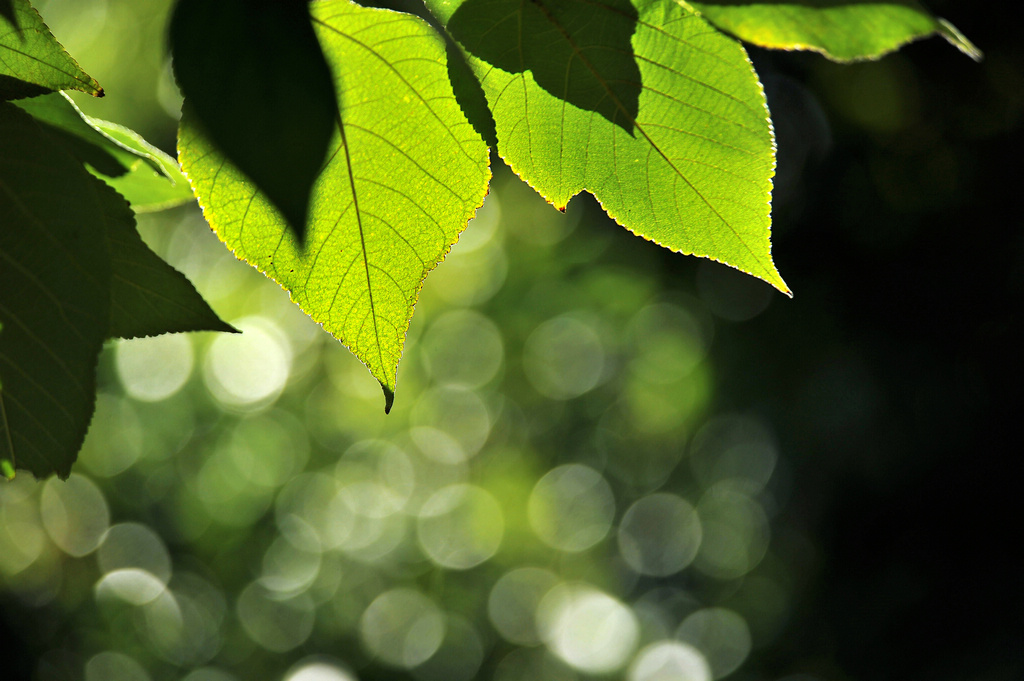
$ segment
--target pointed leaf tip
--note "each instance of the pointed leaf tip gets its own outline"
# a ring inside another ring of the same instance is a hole
[[[8,459],[0,460],[0,476],[9,481],[13,480],[15,477],[15,470],[12,462]]]
[[[390,389],[381,383],[385,398],[385,414],[389,414],[392,408],[394,403],[395,395],[394,391]]]
[[[344,0],[326,0],[312,4],[314,25],[328,62],[338,70],[338,97],[343,96],[343,116],[337,121],[328,162],[318,179],[313,195],[305,244],[300,245],[270,197],[214,145],[186,99],[179,135],[180,160],[211,226],[236,256],[252,264],[289,291],[294,302],[353,352],[384,387],[387,412],[392,408],[396,373],[418,293],[427,274],[441,262],[485,197],[490,176],[488,148],[463,114],[449,81],[444,48],[433,28],[413,16],[363,7]]]

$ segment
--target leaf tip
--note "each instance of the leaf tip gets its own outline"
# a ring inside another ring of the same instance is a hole
[[[939,28],[938,32],[944,39],[976,62],[982,61],[983,57],[982,51],[975,46],[972,42],[951,23],[945,19],[938,18],[938,22]]]
[[[385,414],[389,414],[393,406],[395,395],[394,391],[387,386],[382,383],[381,385],[384,393],[385,399]]]
[[[12,481],[15,477],[16,474],[13,462],[8,459],[0,460],[0,477],[2,477],[8,481]]]

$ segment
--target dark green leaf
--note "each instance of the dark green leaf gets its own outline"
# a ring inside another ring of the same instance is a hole
[[[914,0],[889,0],[882,2],[875,0],[705,0],[690,3],[711,23],[743,40],[762,47],[791,50],[809,50],[818,52],[836,61],[850,61],[876,58],[898,49],[906,43],[938,33],[971,58],[980,59],[982,53],[951,24],[935,17]]]
[[[124,198],[86,171],[76,154],[84,148],[105,153],[101,145],[93,147],[61,127],[38,121],[18,107],[0,101],[0,215],[4,220],[0,234],[0,471],[5,460],[40,477],[54,473],[67,477],[93,412],[96,360],[105,338],[146,336],[169,332],[201,330],[234,331],[214,314],[185,277],[147,248],[134,228],[134,216]]]
[[[171,22],[170,35],[176,78],[192,110],[192,120],[231,163],[248,176],[275,207],[302,242],[305,232],[312,187],[323,165],[338,117],[333,80],[311,24],[307,3],[301,0],[179,0]]]
[[[10,104],[0,103],[0,249],[0,390],[0,456],[41,478],[52,473],[67,477],[94,410],[96,360],[107,334],[110,304],[110,260],[103,234],[107,219],[119,220],[130,229],[134,219],[126,203],[114,191],[93,177],[28,115]]]
[[[190,187],[175,160],[147,142],[135,132],[121,126],[84,115],[64,93],[55,93],[44,96],[20,100],[16,104],[45,124],[51,135],[61,140],[64,146],[92,172],[113,187],[129,201],[136,212],[148,212],[165,209],[186,203],[193,199]]]
[[[135,228],[118,220],[110,219],[106,222],[112,274],[109,337],[131,338],[157,335],[170,332],[203,331],[238,332],[234,328],[220,319],[210,308],[186,277],[161,259],[144,243]]]
[[[96,81],[85,73],[56,40],[28,0],[5,0],[5,5],[0,7],[0,99],[18,99],[60,90],[79,90],[97,96],[102,96],[103,92]]]

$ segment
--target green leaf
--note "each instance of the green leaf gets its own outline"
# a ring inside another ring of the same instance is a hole
[[[179,135],[179,157],[212,227],[233,252],[278,282],[302,309],[354,352],[383,386],[388,410],[393,400],[398,365],[415,302],[425,276],[443,259],[483,200],[489,179],[488,150],[459,108],[447,76],[444,46],[438,35],[421,20],[404,14],[361,7],[345,0],[330,0],[312,5],[315,28],[328,61],[335,66],[337,95],[342,112],[326,166],[315,186],[306,246],[302,250],[266,197],[200,133],[187,100]]]
[[[40,478],[54,472],[66,478],[85,434],[94,406],[96,361],[107,333],[110,304],[110,263],[105,239],[101,238],[108,220],[117,219],[132,227],[132,212],[115,192],[93,177],[25,112],[0,101],[0,213],[4,220],[0,235],[0,379],[0,456]]]
[[[331,73],[318,44],[306,2],[298,0],[179,0],[171,21],[170,38],[177,80],[192,109],[192,125],[201,126],[213,144],[260,188],[300,238],[304,238],[312,187],[323,165],[338,115]]]
[[[0,101],[0,213],[4,218],[0,241],[0,474],[5,462],[41,477],[54,473],[67,478],[93,412],[96,361],[104,339],[196,330],[234,331],[214,314],[185,277],[147,248],[134,228],[134,215],[123,197],[85,170],[75,152],[82,150],[81,139],[55,126],[36,120],[18,107]]]
[[[755,45],[775,49],[816,51],[833,60],[842,62],[877,58],[898,49],[906,43],[936,34],[941,35],[967,55],[976,60],[981,59],[981,52],[946,20],[935,18],[915,0],[891,0],[884,2],[873,0],[708,0],[689,3],[718,28]]]
[[[60,92],[48,95],[21,100],[15,104],[47,125],[52,135],[61,139],[68,150],[86,165],[91,172],[108,183],[130,202],[137,213],[157,211],[184,204],[193,200],[191,190],[176,161],[132,131],[116,124],[89,117],[82,113],[68,96]]]
[[[97,96],[103,96],[103,90],[96,81],[85,73],[56,40],[38,13],[27,0],[15,0],[7,2],[0,12],[0,99],[18,99],[60,90],[78,90]]]
[[[496,120],[499,153],[515,172],[561,210],[581,190],[591,191],[615,220],[637,234],[676,251],[715,259],[761,278],[787,294],[788,290],[772,262],[770,248],[770,204],[774,159],[774,141],[763,90],[741,45],[716,31],[688,9],[665,0],[562,0],[433,0],[427,4],[467,52]]]
[[[221,320],[213,311],[187,278],[156,255],[142,240],[134,227],[116,219],[107,219],[107,240],[112,270],[110,320],[107,337],[133,338],[159,335],[172,332],[205,331],[238,332],[235,328]]]

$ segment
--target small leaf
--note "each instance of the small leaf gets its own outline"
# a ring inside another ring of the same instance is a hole
[[[98,83],[81,69],[49,31],[38,13],[27,0],[5,0],[6,6],[0,7],[0,85],[0,99],[15,99],[34,96],[60,90],[78,90],[97,96],[102,96],[103,92]]]
[[[338,116],[332,77],[311,24],[307,3],[300,0],[179,0],[171,21],[170,36],[175,74],[184,96],[190,101],[192,124],[203,129],[206,136],[232,164],[248,176],[285,218],[301,242],[304,238],[312,187],[323,165]]]
[[[0,371],[0,457],[40,477],[55,473],[66,478],[84,437],[94,407],[96,361],[107,333],[110,303],[110,261],[103,235],[107,219],[119,219],[130,227],[134,217],[125,203],[114,191],[90,175],[28,115],[12,105],[0,102],[0,213],[5,221],[0,233]]]
[[[68,151],[85,164],[90,171],[115,189],[127,199],[137,213],[157,211],[184,204],[194,199],[191,190],[176,161],[146,141],[135,132],[116,124],[92,118],[83,114],[69,97],[61,92],[19,101],[15,104],[46,125],[52,135],[61,139]]]
[[[313,4],[314,22],[326,57],[335,66],[337,97],[342,110],[326,167],[316,182],[306,245],[302,249],[268,199],[203,136],[186,99],[179,136],[180,159],[212,227],[233,252],[278,282],[302,309],[353,351],[383,386],[388,410],[394,397],[397,367],[417,296],[425,276],[443,259],[483,200],[489,179],[488,150],[457,104],[448,79],[443,41],[424,21],[405,14],[364,8],[345,0],[332,0]]]
[[[905,44],[931,35],[940,34],[956,47],[975,60],[981,59],[981,52],[949,23],[932,15],[914,0],[801,0],[752,2],[748,0],[706,0],[689,3],[715,26],[745,41],[766,48],[816,51],[833,60],[843,62],[876,58],[898,49]]]
[[[487,98],[497,126],[498,151],[515,172],[559,209],[583,189],[593,193],[612,218],[635,233],[675,251],[712,258],[763,279],[787,294],[788,290],[771,260],[770,207],[775,143],[762,89],[742,45],[710,28],[700,17],[678,4],[661,0],[530,0],[430,0],[428,5],[467,52]]]

